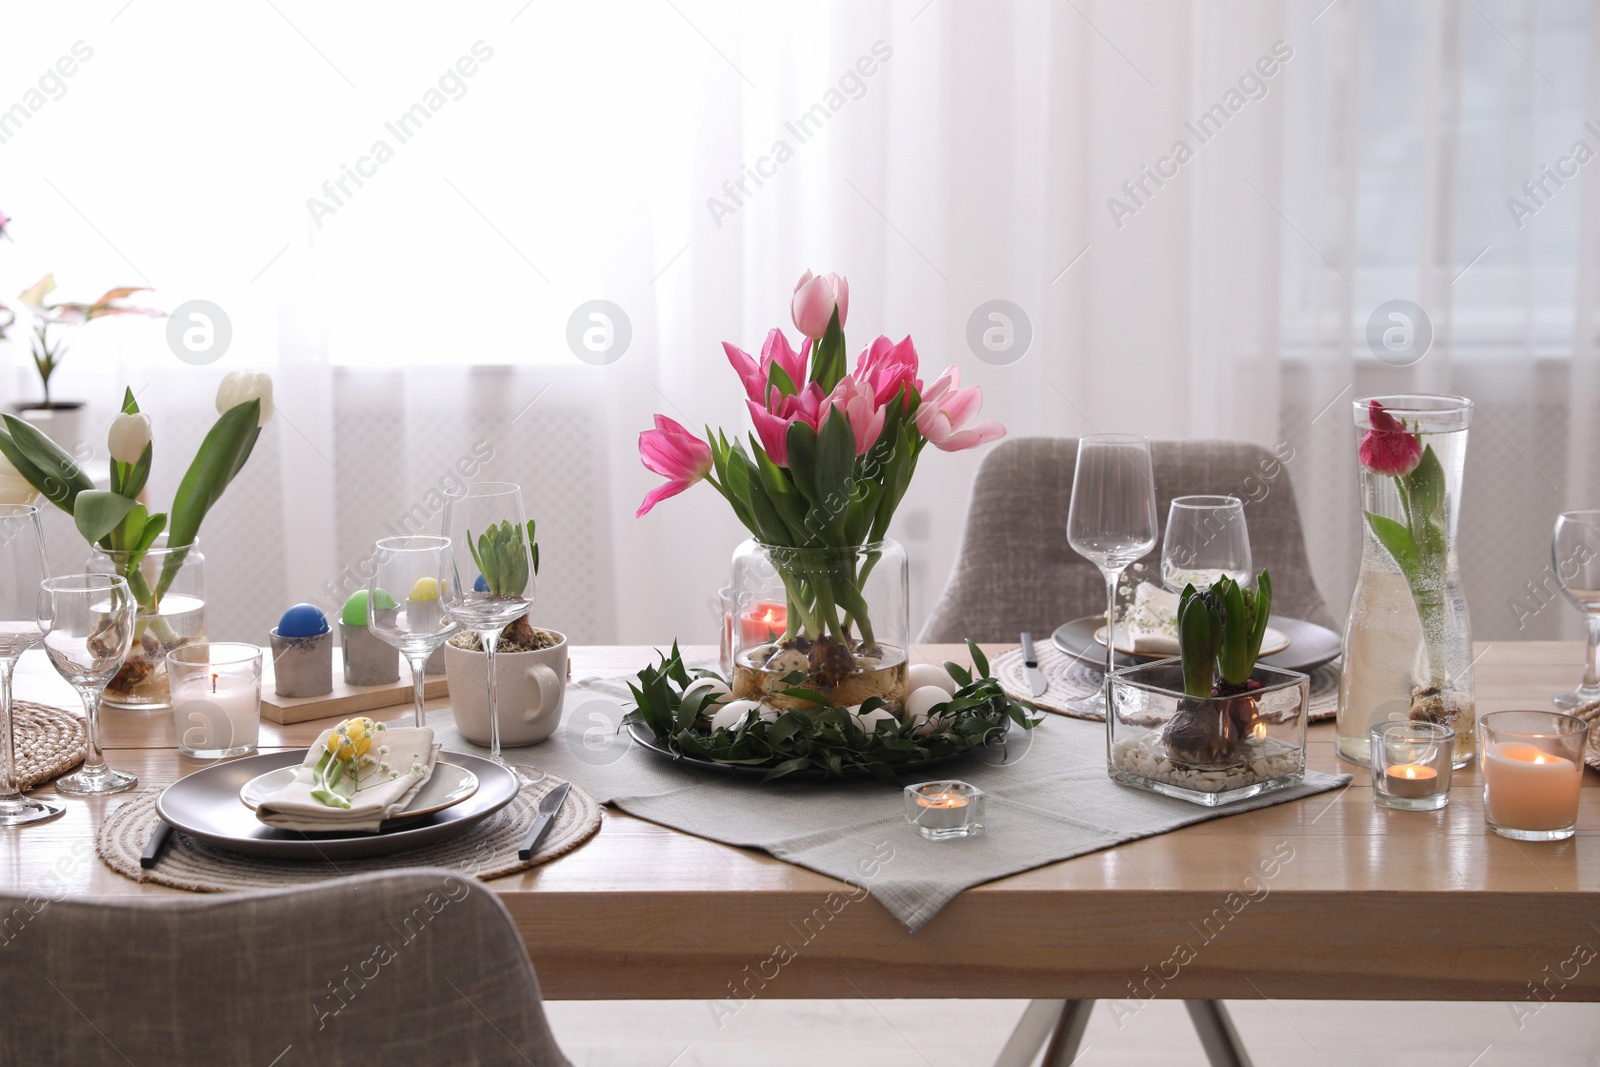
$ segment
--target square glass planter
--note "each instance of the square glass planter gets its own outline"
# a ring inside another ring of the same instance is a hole
[[[1309,680],[1306,675],[1257,664],[1250,679],[1261,687],[1236,695],[1192,699],[1183,693],[1181,659],[1170,658],[1114,671],[1110,681],[1111,710],[1107,717],[1108,770],[1111,777],[1121,783],[1206,806],[1218,806],[1296,784],[1304,779]]]

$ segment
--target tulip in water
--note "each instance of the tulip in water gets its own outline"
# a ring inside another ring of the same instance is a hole
[[[1364,434],[1359,447],[1359,460],[1367,469],[1379,474],[1401,476],[1410,474],[1421,461],[1423,448],[1418,435],[1406,432],[1404,423],[1387,412],[1381,403],[1375,400],[1369,404],[1370,428]]]
[[[119,463],[133,464],[140,460],[146,447],[150,445],[152,438],[152,427],[150,417],[142,412],[129,413],[123,412],[114,417],[108,436],[108,451],[111,459]]]

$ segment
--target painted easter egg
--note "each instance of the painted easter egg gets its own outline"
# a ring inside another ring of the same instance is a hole
[[[298,638],[318,636],[330,632],[330,626],[325,614],[313,604],[301,603],[290,608],[282,615],[278,628],[279,637]]]

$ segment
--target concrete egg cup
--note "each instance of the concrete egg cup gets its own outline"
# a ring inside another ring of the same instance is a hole
[[[286,698],[299,698],[323,696],[332,692],[332,658],[333,636],[331,632],[305,637],[283,637],[275,626],[270,632],[274,669],[274,684],[276,695]]]
[[[391,684],[398,681],[400,657],[397,649],[380,638],[366,626],[352,626],[341,621],[339,624],[345,684],[356,686],[367,686]]]

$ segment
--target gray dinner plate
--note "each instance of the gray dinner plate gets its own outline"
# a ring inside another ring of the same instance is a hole
[[[285,859],[350,859],[392,854],[418,848],[457,835],[507,805],[517,794],[519,785],[512,772],[480,756],[448,752],[449,761],[472,772],[478,778],[478,792],[461,803],[375,833],[320,832],[304,833],[271,827],[258,821],[253,811],[240,802],[240,789],[262,773],[303,762],[307,749],[266,753],[217,764],[192,773],[165,789],[157,800],[158,815],[178,831],[221,848],[248,855]]]
[[[1287,670],[1308,672],[1333,660],[1341,654],[1342,637],[1330,629],[1302,620],[1273,615],[1268,623],[1288,635],[1290,643],[1287,649],[1274,655],[1261,657],[1259,663]],[[1053,645],[1068,655],[1094,663],[1104,663],[1105,647],[1095,639],[1095,634],[1105,623],[1105,615],[1094,615],[1077,619],[1057,627],[1052,636]],[[1165,656],[1140,656],[1118,652],[1114,662],[1117,667],[1130,666]]]

